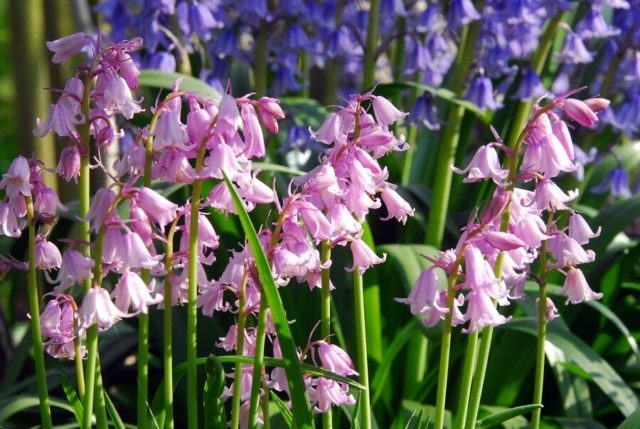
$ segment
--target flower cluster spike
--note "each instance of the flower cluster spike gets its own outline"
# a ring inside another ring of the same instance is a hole
[[[455,248],[441,253],[432,266],[421,274],[408,297],[397,300],[410,306],[411,312],[429,326],[435,325],[451,311],[453,326],[466,325],[463,332],[472,332],[487,326],[496,326],[506,323],[510,318],[500,313],[495,306],[508,306],[512,301],[523,299],[526,279],[537,277],[531,273],[532,264],[544,254],[544,277],[554,269],[566,275],[564,285],[560,292],[573,304],[600,298],[602,294],[592,291],[578,265],[594,261],[595,253],[582,247],[600,232],[594,232],[584,218],[568,205],[578,194],[577,190],[565,192],[553,181],[561,174],[575,171],[577,163],[574,144],[568,129],[567,121],[592,128],[598,120],[597,113],[601,110],[592,106],[607,106],[609,101],[599,98],[581,100],[570,97],[574,92],[552,98],[544,106],[537,103],[519,139],[520,145],[524,145],[522,160],[519,164],[519,146],[513,151],[505,147],[496,134],[496,141],[478,149],[465,169],[453,168],[455,172],[466,175],[465,182],[490,180],[497,184],[497,189],[481,214],[471,218],[465,227]],[[443,289],[441,278],[445,275],[455,279],[453,307],[447,307],[447,295],[450,291]],[[510,170],[501,168],[496,148],[505,149]],[[546,307],[548,321],[557,316],[555,307],[552,303]]]

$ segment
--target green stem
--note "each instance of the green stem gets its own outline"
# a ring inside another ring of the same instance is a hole
[[[26,197],[28,229],[28,270],[27,277],[30,315],[34,357],[36,373],[42,428],[49,429],[52,427],[52,421],[46,376],[46,372],[41,332],[40,321],[39,298],[37,284],[37,278],[35,260],[36,230],[34,219],[33,203],[31,197]]]
[[[244,336],[246,317],[245,307],[246,291],[248,272],[245,271],[240,287],[239,296],[239,304],[236,339],[236,351],[237,355],[242,356],[243,354]],[[231,429],[238,429],[240,422],[240,398],[243,364],[239,362],[235,364],[232,404],[232,414]]]
[[[546,316],[547,287],[546,282],[540,285],[538,315],[538,332],[536,354],[535,376],[534,387],[533,404],[542,404],[543,385],[544,377],[545,355],[546,327],[547,323]],[[538,408],[532,412],[531,429],[539,429],[542,409]]]
[[[76,372],[76,379],[79,399],[82,401],[84,400],[85,388],[84,375],[83,362],[81,350],[81,340],[78,334],[74,339],[74,360]],[[77,317],[74,321],[74,332],[78,332],[78,324]]]
[[[360,373],[359,382],[366,388],[360,392],[360,398],[359,402],[360,406],[361,426],[364,429],[371,429],[371,409],[369,389],[366,334],[366,326],[364,302],[363,277],[361,273],[356,268],[353,275],[354,297],[357,346],[357,354],[358,369]]]
[[[476,422],[479,409],[488,360],[492,338],[493,328],[492,326],[487,326],[482,331],[482,337],[480,341],[480,345],[473,383],[468,411],[466,415],[466,422],[465,429],[474,429],[476,425]]]
[[[466,421],[466,417],[472,385],[473,376],[476,364],[478,339],[479,334],[478,331],[474,331],[473,333],[469,334],[463,370],[462,381],[458,403],[459,408],[457,412],[456,418],[458,421],[454,427],[459,428],[464,428]]]
[[[260,27],[256,35],[254,55],[254,87],[256,94],[260,97],[265,96],[267,91],[268,53],[268,35],[266,27],[262,21]]]
[[[188,429],[198,429],[198,390],[196,361],[197,357],[197,308],[196,304],[197,296],[197,272],[198,250],[198,232],[199,210],[202,188],[202,179],[194,179],[191,198],[189,233],[188,262],[188,291],[187,316],[187,403]],[[198,175],[203,167],[206,144],[203,140],[200,144],[197,155],[195,171]]]
[[[257,427],[258,413],[260,402],[260,389],[262,385],[264,364],[264,355],[266,338],[267,316],[267,311],[268,307],[266,297],[262,294],[260,300],[254,357],[252,381],[249,412],[249,428]],[[265,397],[268,397],[268,390],[265,390]],[[268,420],[268,414],[264,416],[265,421]]]
[[[93,411],[94,401],[96,373],[97,367],[98,338],[97,325],[94,324],[87,329],[86,336],[87,360],[85,371],[85,382],[86,380],[85,394],[83,406],[83,412],[82,429],[90,429]]]
[[[330,342],[331,328],[331,292],[330,288],[331,284],[330,277],[330,267],[322,269],[321,274],[321,336],[326,342]],[[321,264],[323,264],[330,260],[331,252],[330,242],[327,239],[321,242],[320,257]],[[332,413],[330,408],[322,417],[323,427],[325,429],[332,429]]]
[[[442,429],[444,425],[445,409],[447,388],[448,372],[451,344],[452,330],[452,319],[455,296],[455,287],[457,276],[458,268],[460,264],[461,258],[459,257],[451,271],[448,281],[447,296],[447,307],[449,310],[445,316],[443,327],[437,389],[436,405],[434,427],[436,429]]]
[[[173,416],[173,381],[172,336],[172,289],[171,278],[173,271],[173,243],[175,228],[178,218],[176,218],[171,226],[167,236],[167,242],[165,248],[165,266],[167,271],[164,282],[164,300],[163,323],[163,349],[164,391],[165,429],[173,429],[174,425]]]
[[[482,331],[482,335],[471,395],[470,406],[467,413],[465,429],[471,429],[475,426],[480,405],[483,386],[488,362],[493,330],[493,326],[487,326]],[[513,148],[514,152],[509,162],[509,176],[506,181],[512,184],[508,187],[510,191],[514,190],[520,149],[526,133],[525,126],[527,122],[531,107],[531,102],[520,102],[512,121],[508,139],[509,147]],[[532,62],[532,68],[537,74],[541,73],[550,51],[557,27],[562,18],[562,13],[558,13],[549,23],[542,36]],[[508,206],[502,216],[501,231],[507,231],[509,223],[510,210]],[[494,270],[497,278],[501,278],[503,256],[502,252],[497,258]]]
[[[432,204],[427,226],[426,243],[437,248],[441,247],[448,211],[451,187],[452,173],[451,167],[454,161],[460,132],[460,126],[464,113],[464,107],[455,104],[449,108],[445,129],[439,149],[433,186]],[[464,79],[474,59],[476,51],[476,43],[481,27],[481,21],[478,20],[463,28],[460,37],[459,50],[453,68],[453,74],[451,78],[450,89],[458,96],[462,95]],[[479,0],[477,6],[480,11],[483,6],[484,0]]]
[[[330,105],[336,103],[340,76],[340,70],[338,58],[332,58],[328,60],[326,72],[326,87],[324,101],[324,105]],[[336,0],[335,5],[335,29],[337,30],[343,22],[344,8],[344,0]]]
[[[379,14],[380,8],[380,0],[371,0],[370,2],[366,43],[365,45],[364,60],[363,81],[362,86],[363,91],[367,91],[373,86],[375,78],[376,58],[376,52],[378,45]]]
[[[96,371],[95,394],[95,403],[96,425],[97,429],[108,429],[108,423],[106,413],[106,407],[104,395],[103,380],[101,375],[100,366],[100,358],[98,353],[96,360]]]
[[[265,387],[265,393],[263,397],[262,406],[263,416],[264,416],[263,420],[263,424],[262,428],[264,429],[268,429],[270,428],[269,407],[270,400],[269,399],[269,389]]]
[[[148,391],[148,350],[149,344],[148,340],[149,336],[149,317],[148,313],[141,313],[138,317],[139,322],[138,327],[137,376],[138,380],[137,401],[137,423],[139,429],[144,429],[148,428],[148,403],[147,399]],[[150,278],[149,273],[142,271],[142,278],[145,284],[149,284]]]

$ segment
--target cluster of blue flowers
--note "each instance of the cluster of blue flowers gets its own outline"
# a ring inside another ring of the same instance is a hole
[[[440,87],[453,66],[462,26],[481,19],[481,32],[477,40],[476,57],[467,77],[465,97],[482,109],[498,110],[511,99],[532,100],[549,92],[562,93],[573,87],[589,84],[591,92],[612,98],[612,107],[602,115],[602,123],[627,136],[637,135],[640,130],[640,21],[640,0],[488,0],[481,2],[466,0],[437,1],[381,0],[376,80],[389,81],[392,76]],[[299,91],[309,85],[305,68],[326,69],[329,60],[339,63],[342,96],[355,92],[360,87],[369,10],[367,2],[284,0],[272,4],[266,0],[162,0],[142,1],[103,0],[96,8],[110,25],[114,41],[141,34],[147,45],[138,59],[142,67],[169,71],[190,70],[189,57],[197,64],[195,74],[222,92],[234,64],[253,66],[257,33],[266,32],[269,73],[269,94],[276,96]],[[550,72],[543,80],[532,67],[531,60],[548,22],[565,12],[559,31],[564,33],[562,48],[548,59]],[[416,99],[409,122],[438,130],[440,123],[431,94],[425,92]],[[401,64],[394,63],[394,49],[404,49]],[[616,185],[607,188],[618,194],[619,176],[627,174],[619,168]],[[291,141],[300,141],[300,130],[295,128]],[[621,196],[628,193],[628,187],[622,186]]]

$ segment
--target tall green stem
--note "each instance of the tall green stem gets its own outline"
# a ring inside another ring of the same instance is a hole
[[[331,292],[330,288],[331,284],[330,277],[330,267],[326,268],[323,268],[321,272],[321,336],[326,342],[330,342],[331,326]],[[331,253],[330,243],[327,239],[321,242],[320,258],[321,264],[325,264],[330,259]],[[332,429],[332,413],[330,408],[322,417],[323,427],[325,429]]]
[[[354,296],[356,333],[357,343],[357,354],[358,370],[360,373],[359,382],[366,388],[360,392],[360,398],[359,403],[360,407],[361,425],[362,429],[371,429],[371,411],[367,355],[366,328],[364,301],[363,276],[356,268],[353,275]]]
[[[450,354],[452,330],[452,323],[455,294],[455,286],[457,279],[458,268],[462,257],[458,257],[452,269],[448,279],[447,298],[447,306],[448,310],[443,323],[443,331],[442,336],[438,378],[434,427],[436,429],[442,429],[444,425],[445,409],[447,388],[448,372]]]
[[[337,96],[340,77],[340,69],[337,56],[328,60],[326,71],[326,85],[324,101],[324,105],[330,105],[336,103]],[[344,9],[344,0],[336,0],[335,5],[335,30],[338,30],[343,21]]]
[[[371,0],[370,2],[366,42],[365,46],[363,80],[362,87],[363,91],[369,90],[373,86],[375,78],[376,58],[376,52],[378,45],[379,16],[380,8],[380,0]]]
[[[238,301],[239,299],[239,304],[236,339],[236,353],[241,356],[243,355],[244,343],[244,335],[246,319],[246,312],[245,308],[247,277],[248,273],[245,271],[240,287]],[[240,398],[243,364],[239,362],[235,364],[232,404],[232,414],[231,429],[238,429],[240,422]]]
[[[543,383],[544,379],[545,353],[546,329],[547,322],[546,315],[547,284],[545,282],[540,285],[538,313],[538,332],[536,354],[535,376],[534,387],[533,404],[542,404]],[[539,429],[542,409],[538,408],[532,412],[531,429]]]
[[[267,87],[268,55],[268,33],[265,24],[261,21],[260,27],[256,35],[254,53],[254,88],[257,95],[261,97],[266,95]]]
[[[197,371],[197,308],[196,304],[197,296],[197,274],[198,252],[198,232],[199,210],[202,188],[202,179],[194,179],[191,198],[189,233],[188,262],[188,292],[187,315],[187,412],[189,429],[198,429],[198,394]],[[206,144],[205,140],[200,143],[197,155],[195,171],[198,175],[203,167]]]
[[[79,400],[84,401],[85,387],[83,363],[81,348],[81,340],[79,335],[76,335],[74,339],[74,361],[76,372],[76,378]],[[78,323],[77,318],[74,321],[74,332],[78,333]],[[77,312],[77,308],[74,302],[74,312]]]
[[[33,204],[31,196],[26,198],[28,229],[28,270],[27,277],[30,315],[34,357],[36,373],[42,428],[49,429],[52,427],[52,421],[46,376],[46,372],[42,342],[40,319],[39,301],[35,260],[36,230],[34,218]]]
[[[266,296],[261,294],[258,319],[253,365],[253,370],[251,391],[249,413],[249,428],[257,427],[258,413],[260,402],[260,389],[262,385],[264,364],[264,355],[266,338],[267,316],[267,310],[268,308]],[[268,415],[264,415],[264,422],[268,421]],[[268,395],[268,389],[265,389],[265,399]]]
[[[173,273],[173,241],[178,218],[176,218],[172,224],[167,235],[167,242],[165,246],[165,260],[166,274],[163,285],[164,289],[163,331],[163,349],[164,391],[165,429],[173,429],[174,425],[173,416],[173,381],[172,336],[172,290],[171,277]]]
[[[488,362],[493,330],[493,326],[488,326],[483,329],[474,377],[469,407],[467,412],[465,429],[471,429],[475,427],[481,400],[482,391]],[[531,109],[531,102],[520,102],[512,121],[507,143],[515,151],[509,161],[509,176],[506,181],[512,184],[508,187],[511,192],[514,188],[520,149],[526,132],[525,128]],[[557,27],[562,18],[562,13],[557,13],[546,27],[532,61],[532,68],[537,74],[541,74],[551,48]],[[501,231],[507,231],[509,223],[510,210],[508,206],[502,216]],[[503,254],[499,254],[494,270],[497,278],[501,278]]]
[[[456,416],[457,423],[455,425],[456,428],[464,428],[466,421],[466,417],[472,385],[473,375],[475,370],[477,355],[478,335],[479,337],[478,331],[475,331],[469,335],[463,370],[462,381],[458,403],[458,410]]]
[[[484,381],[485,377],[492,338],[493,328],[492,326],[487,326],[482,331],[482,337],[480,341],[480,345],[475,372],[469,405],[465,420],[466,422],[465,429],[474,429],[476,425],[476,421],[480,405]]]
[[[441,247],[448,210],[450,196],[452,173],[451,167],[454,161],[460,132],[460,128],[465,108],[459,105],[452,105],[449,109],[445,130],[439,148],[433,190],[432,203],[427,225],[426,243],[437,248]],[[456,57],[450,84],[450,89],[458,96],[462,95],[464,80],[476,54],[476,43],[481,27],[481,21],[477,20],[463,28],[460,35],[460,47]],[[485,0],[479,0],[477,5],[477,9],[482,9]]]

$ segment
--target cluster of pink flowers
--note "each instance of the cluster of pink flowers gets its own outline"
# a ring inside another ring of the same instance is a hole
[[[321,271],[330,268],[331,261],[321,262],[317,246],[324,241],[331,247],[349,245],[353,256],[353,266],[346,270],[357,270],[362,273],[372,266],[384,262],[362,239],[363,223],[370,210],[380,208],[383,201],[390,217],[403,222],[415,212],[387,181],[388,173],[376,160],[391,151],[402,150],[406,147],[403,139],[398,139],[389,131],[389,125],[406,116],[382,97],[366,94],[352,97],[343,108],[329,116],[320,129],[312,134],[316,140],[330,146],[321,156],[319,165],[308,173],[291,181],[289,195],[281,201],[275,200],[278,212],[278,218],[273,230],[264,227],[259,233],[261,242],[270,261],[273,275],[278,285],[285,286],[294,278],[298,283],[307,283],[310,289],[321,287]],[[246,247],[233,253],[221,277],[202,289],[197,303],[205,314],[211,316],[215,311],[242,312],[248,316],[257,317],[260,301],[259,282],[250,250]],[[331,405],[353,404],[355,400],[344,383],[322,377],[307,376],[305,380],[310,398],[316,412],[326,412]],[[322,339],[310,342],[300,354],[300,360],[318,355],[321,367],[342,376],[357,374],[349,357],[341,348]],[[236,349],[237,325],[232,325],[225,337],[220,338],[218,346],[226,350],[251,355],[256,341],[256,328],[245,328],[243,350]],[[265,384],[276,391],[287,390],[284,369],[277,368],[272,370]],[[252,365],[246,365],[243,370],[241,400],[247,401],[252,380]],[[269,317],[267,332],[275,358],[280,356],[276,333]],[[239,308],[239,295],[243,282],[245,287],[245,308]],[[372,106],[373,115],[365,109],[364,104]],[[244,403],[241,410],[248,411],[248,403]],[[231,300],[226,299],[225,292],[230,292]],[[226,392],[230,397],[232,390],[231,386]]]
[[[602,295],[591,290],[578,265],[594,261],[594,252],[583,248],[599,231],[594,232],[582,216],[567,206],[578,194],[578,190],[565,192],[553,181],[558,175],[576,170],[577,164],[568,124],[562,117],[562,113],[575,123],[588,127],[594,127],[598,121],[597,114],[609,105],[606,99],[594,98],[582,101],[571,97],[574,92],[557,96],[542,106],[538,100],[519,140],[525,146],[521,165],[517,171],[513,168],[520,155],[504,145],[494,130],[495,142],[480,147],[464,170],[453,168],[457,173],[466,174],[465,183],[491,179],[497,186],[492,198],[480,216],[472,218],[465,227],[456,247],[441,253],[431,267],[422,272],[408,298],[397,300],[410,305],[412,313],[420,318],[426,326],[433,326],[452,310],[451,320],[452,326],[468,324],[464,331],[471,332],[484,327],[504,324],[509,318],[499,312],[495,305],[506,306],[513,300],[523,299],[525,282],[530,278],[541,280],[531,272],[531,264],[544,254],[542,273],[544,277],[552,270],[557,270],[566,275],[561,294],[567,295],[567,303],[576,304],[586,300],[599,299]],[[445,275],[455,282],[455,295],[448,304],[447,293],[440,282]],[[506,152],[512,172],[500,166],[497,149]],[[552,301],[547,298],[546,308],[547,320],[552,320],[558,313]],[[523,187],[516,187],[516,183],[523,183]]]
[[[255,99],[224,94],[218,102],[179,89],[179,80],[169,94],[152,109],[153,119],[149,126],[135,131],[135,137],[111,167],[103,165],[103,151],[125,133],[115,127],[116,114],[128,120],[143,109],[131,93],[137,88],[139,72],[130,54],[142,46],[141,38],[101,47],[100,42],[81,32],[47,44],[54,54],[53,62],[61,62],[84,51],[89,60],[66,85],[43,123],[38,118],[34,132],[39,137],[51,132],[67,141],[55,173],[66,181],[78,181],[83,159],[87,159],[110,176],[110,183],[95,191],[85,221],[96,240],[66,239],[63,253],[47,237],[43,225],[54,224],[57,210],[66,210],[53,190],[45,186],[40,162],[18,157],[0,182],[6,196],[0,204],[0,234],[17,238],[26,224],[28,201],[33,201],[33,222],[39,227],[35,248],[35,266],[46,273],[47,281],[54,286],[40,319],[47,352],[57,358],[73,359],[86,354],[82,339],[89,327],[96,325],[99,331],[108,330],[121,319],[148,312],[153,305],[179,305],[188,301],[188,270],[192,203],[228,214],[237,212],[222,176],[227,175],[236,187],[247,211],[259,204],[275,203],[278,217],[272,228],[264,227],[259,233],[277,284],[284,287],[292,279],[320,289],[322,272],[330,268],[331,260],[321,262],[318,245],[350,246],[354,264],[347,270],[361,273],[384,261],[361,239],[366,215],[384,204],[389,218],[404,222],[414,211],[396,191],[377,159],[388,153],[407,148],[403,138],[396,138],[388,127],[405,116],[386,99],[370,94],[354,96],[313,134],[316,140],[329,146],[314,170],[291,181],[288,196],[280,201],[273,188],[259,180],[251,160],[266,155],[263,127],[275,134],[284,114],[277,100],[266,97]],[[233,252],[220,278],[209,279],[206,268],[214,263],[220,239],[206,215],[198,210],[196,267],[198,294],[197,304],[208,317],[219,311],[257,317],[261,296],[261,285],[249,247]],[[298,353],[301,361],[309,359],[316,365],[344,377],[358,374],[346,352],[325,338],[311,341]],[[307,387],[315,412],[325,412],[333,405],[356,403],[347,385],[329,378],[306,376]],[[187,200],[181,207],[147,185],[152,179],[170,184],[209,180],[217,181],[207,196],[196,202]],[[238,324],[233,324],[216,345],[246,356],[255,353],[256,328],[245,328],[243,347],[237,347]],[[264,378],[264,385],[277,391],[287,391],[285,370],[276,367]],[[242,408],[246,415],[252,380],[252,365],[245,365],[240,379]],[[281,357],[277,335],[269,314],[266,334],[274,357]],[[2,257],[1,270],[27,269],[23,262]],[[172,296],[164,296],[167,281]],[[182,108],[189,107],[183,124]],[[240,308],[241,289],[244,296],[244,308]],[[233,385],[223,395],[232,396]],[[96,145],[87,146],[89,135]]]

